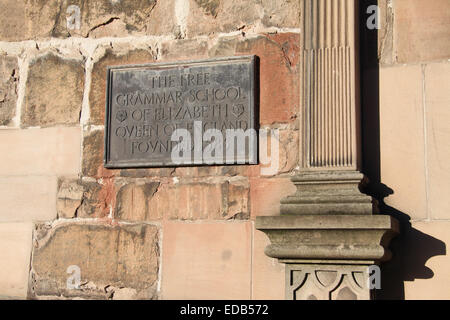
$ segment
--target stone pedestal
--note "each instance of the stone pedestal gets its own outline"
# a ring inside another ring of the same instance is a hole
[[[256,221],[256,228],[267,234],[271,243],[265,250],[266,255],[286,264],[286,299],[370,299],[372,289],[369,283],[369,267],[390,259],[391,254],[387,247],[390,241],[398,232],[398,221],[388,216],[372,215],[287,215],[271,217],[258,217]]]
[[[302,17],[302,44],[303,49],[302,70],[302,104],[300,156],[299,173],[291,179],[298,192],[281,200],[281,215],[276,217],[256,217],[256,228],[266,233],[272,242],[265,250],[265,254],[286,264],[286,299],[371,299],[371,288],[368,284],[370,267],[390,259],[390,253],[387,248],[392,237],[398,233],[398,222],[389,216],[373,215],[372,200],[369,196],[362,194],[359,189],[363,176],[359,171],[361,162],[358,48],[358,0],[301,0],[303,10]]]

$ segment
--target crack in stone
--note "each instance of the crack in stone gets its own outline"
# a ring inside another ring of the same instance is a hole
[[[288,56],[288,52],[286,51],[288,51],[283,45],[281,48],[283,55],[284,58],[288,64],[289,70],[292,66],[292,63]]]
[[[63,8],[63,2],[61,2],[59,6],[59,9],[55,17],[55,21],[51,31],[51,35],[53,36],[57,36],[57,33],[56,33],[59,22]],[[69,36],[71,36],[70,32],[69,34],[68,32]]]
[[[85,201],[84,193],[82,197],[82,198],[78,207],[75,209],[74,216],[73,218],[77,218],[80,210],[81,210],[81,208],[83,205]]]
[[[85,37],[88,38],[91,32],[99,28],[107,25],[112,23],[112,22],[116,20],[120,20],[120,18],[118,17],[112,17],[105,22],[97,25],[91,28],[87,33]]]

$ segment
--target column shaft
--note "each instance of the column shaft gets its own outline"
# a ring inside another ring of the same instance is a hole
[[[303,84],[302,89],[303,113],[301,157],[302,161],[301,167],[305,169],[338,170],[359,169],[359,143],[357,134],[359,130],[359,87],[357,87],[358,72],[357,63],[357,30],[356,26],[358,1],[338,0],[301,0],[303,5],[302,23],[304,32],[302,41],[303,53],[302,65],[303,69]]]

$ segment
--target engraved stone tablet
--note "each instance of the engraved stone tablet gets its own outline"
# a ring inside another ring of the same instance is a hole
[[[257,164],[257,143],[255,127],[255,56],[242,56],[209,60],[111,67],[108,68],[107,81],[105,148],[105,167],[113,168],[216,164]]]

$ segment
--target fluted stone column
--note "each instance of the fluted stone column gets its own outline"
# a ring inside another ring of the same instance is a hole
[[[281,201],[280,217],[257,217],[256,228],[266,233],[272,243],[264,250],[268,256],[273,257],[286,264],[286,299],[371,299],[372,292],[368,282],[369,276],[368,267],[389,259],[391,254],[387,248],[390,240],[398,231],[398,222],[388,216],[372,215],[372,199],[358,190],[364,176],[359,172],[361,161],[360,117],[358,45],[358,0],[300,0],[303,6],[302,17],[302,109],[300,149],[300,171],[292,179],[298,191]]]

